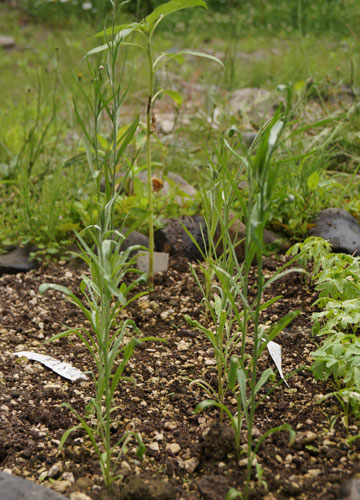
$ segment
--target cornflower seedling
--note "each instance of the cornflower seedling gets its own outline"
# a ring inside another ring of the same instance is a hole
[[[182,63],[185,55],[204,57],[218,63],[223,66],[219,59],[208,54],[194,51],[181,51],[174,53],[161,53],[158,57],[154,57],[153,38],[154,34],[161,21],[167,16],[175,12],[192,7],[198,6],[206,8],[206,3],[202,0],[172,0],[155,8],[153,12],[141,21],[128,24],[118,25],[97,34],[96,37],[105,37],[107,43],[90,50],[85,57],[105,51],[109,51],[115,46],[132,46],[141,49],[145,54],[147,59],[148,79],[148,91],[146,111],[146,151],[147,181],[149,216],[149,284],[151,289],[153,288],[154,268],[154,229],[152,171],[152,160],[151,137],[154,122],[153,107],[156,100],[160,95],[165,94],[172,99],[178,108],[182,103],[182,96],[175,90],[161,88],[155,91],[155,76],[157,71],[171,61]],[[140,35],[142,42],[124,42],[131,35]]]
[[[91,99],[80,86],[84,97],[89,107],[93,120],[92,127],[81,117],[77,106],[74,101],[76,115],[84,133],[88,163],[96,189],[97,201],[96,207],[97,223],[87,227],[83,234],[77,234],[81,252],[80,256],[88,266],[91,275],[82,275],[80,290],[84,300],[79,299],[68,287],[52,284],[44,284],[40,286],[40,293],[45,293],[48,289],[62,292],[70,301],[81,310],[90,326],[70,329],[55,336],[49,341],[75,334],[86,347],[95,365],[93,376],[95,391],[95,396],[91,398],[83,416],[71,406],[67,405],[78,420],[79,424],[67,430],[60,441],[61,448],[74,430],[81,429],[86,432],[99,459],[105,485],[109,486],[114,480],[120,477],[116,471],[119,461],[127,451],[129,442],[134,439],[138,442],[137,457],[142,458],[145,449],[140,435],[133,430],[127,431],[114,443],[111,434],[114,412],[117,408],[113,402],[115,393],[123,381],[133,380],[123,375],[125,368],[133,353],[136,346],[142,342],[153,340],[161,340],[153,337],[135,338],[132,333],[141,334],[136,325],[131,319],[119,319],[120,313],[132,302],[144,293],[134,293],[134,289],[143,278],[143,274],[128,284],[124,278],[130,271],[140,273],[133,268],[134,260],[130,255],[141,247],[130,247],[123,251],[121,247],[125,235],[113,229],[113,209],[118,195],[115,189],[115,176],[117,166],[136,131],[139,119],[135,118],[132,123],[124,128],[119,127],[120,108],[126,94],[115,81],[115,67],[121,39],[114,43],[107,43],[108,55],[105,63],[93,69],[89,66],[90,72],[93,76],[93,95]],[[111,134],[110,149],[105,159],[101,156],[99,145],[101,118],[105,113],[111,122]],[[100,183],[102,173],[105,180],[105,193],[101,194]],[[115,31],[114,22],[110,32]]]
[[[83,275],[80,290],[84,299],[79,299],[69,288],[54,284],[42,284],[39,290],[41,294],[50,289],[63,293],[71,303],[80,309],[91,326],[70,329],[51,338],[48,342],[74,334],[86,347],[93,360],[96,369],[93,375],[95,394],[88,403],[85,416],[81,415],[69,405],[65,404],[79,421],[79,424],[67,430],[61,439],[60,446],[61,448],[71,433],[80,428],[86,432],[99,459],[105,485],[109,485],[117,478],[116,469],[120,459],[127,450],[128,443],[134,438],[138,441],[137,456],[141,458],[145,449],[139,434],[134,431],[126,431],[117,442],[113,443],[111,439],[112,414],[115,409],[113,404],[114,394],[120,383],[130,379],[122,374],[137,345],[145,341],[160,340],[152,337],[142,338],[133,337],[125,341],[131,332],[140,333],[134,321],[128,319],[119,321],[118,316],[130,303],[140,297],[142,293],[133,294],[129,299],[128,295],[142,278],[141,276],[128,285],[123,279],[128,272],[134,272],[130,253],[138,248],[130,247],[123,252],[119,251],[123,235],[116,233],[117,240],[111,237],[112,233],[105,230],[103,234],[99,228],[93,228],[92,234],[94,238],[98,237],[95,252],[90,248],[80,235],[77,235],[84,252],[80,255],[90,268],[91,276]],[[90,424],[92,415],[95,416],[96,424]],[[108,213],[111,207],[107,207]]]
[[[264,229],[271,212],[276,174],[276,170],[271,161],[291,108],[291,94],[289,88],[283,87],[287,92],[287,105],[284,113],[279,109],[272,120],[259,132],[256,154],[251,149],[247,157],[243,157],[224,139],[225,146],[244,166],[248,174],[249,196],[246,204],[238,184],[238,177],[231,173],[222,154],[220,158],[217,179],[222,176],[222,182],[215,182],[214,190],[221,188],[221,192],[211,192],[205,197],[213,204],[210,209],[205,211],[206,228],[210,237],[208,251],[204,256],[209,258],[207,264],[218,284],[210,290],[209,296],[205,296],[199,277],[197,281],[204,295],[204,299],[216,329],[204,328],[199,322],[185,318],[207,336],[213,347],[218,370],[218,386],[216,391],[201,379],[191,382],[198,384],[211,397],[198,404],[194,412],[198,413],[209,407],[217,407],[220,411],[220,418],[227,417],[234,432],[234,441],[236,456],[238,460],[241,452],[241,432],[244,421],[247,426],[247,468],[244,492],[240,494],[241,498],[248,500],[252,465],[259,448],[268,435],[280,431],[287,431],[290,435],[290,442],[294,441],[294,433],[288,423],[268,430],[254,443],[252,432],[256,409],[266,384],[274,378],[273,370],[267,369],[258,377],[258,360],[270,341],[274,340],[287,325],[298,315],[300,311],[293,311],[288,313],[265,332],[264,328],[260,323],[260,313],[279,298],[278,296],[263,304],[264,290],[273,282],[288,273],[297,271],[302,273],[303,269],[282,269],[266,282],[262,267],[262,259],[264,251]],[[240,207],[245,218],[244,259],[241,263],[238,258],[235,244],[229,233],[229,220],[230,208],[235,204]],[[257,265],[256,297],[251,301],[249,294],[249,281],[251,266],[255,261]],[[237,401],[237,411],[234,415],[227,403],[226,397],[230,392]],[[245,350],[251,325],[252,346],[250,351]],[[221,255],[216,251],[219,237],[221,241]],[[220,230],[220,236],[215,240],[215,230],[218,226]],[[235,489],[229,496],[239,494]],[[259,474],[259,481],[264,481]],[[196,276],[195,268],[192,273]]]

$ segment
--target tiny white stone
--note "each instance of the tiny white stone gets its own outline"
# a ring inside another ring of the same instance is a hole
[[[161,451],[159,450],[159,446],[158,442],[154,441],[155,442],[150,443],[148,446],[149,449],[153,451],[157,452]]]
[[[165,430],[173,430],[177,427],[177,423],[175,422],[170,421],[166,421],[163,426]]]
[[[179,453],[179,452],[181,448],[178,443],[169,443],[168,445],[167,443],[166,449],[168,450],[175,455],[175,454]]]
[[[120,466],[122,470],[122,471],[126,472],[130,472],[131,470],[131,468],[129,464],[125,461],[125,460],[121,462]]]
[[[71,483],[69,481],[65,480],[58,480],[53,483],[53,489],[59,493],[64,493],[71,485]]]
[[[190,473],[193,473],[199,464],[199,460],[195,457],[193,457],[186,460],[185,459],[184,466],[185,470]]]
[[[75,479],[73,473],[71,472],[64,472],[62,475],[62,479],[69,481],[72,485],[73,484],[75,483]]]
[[[60,468],[58,464],[55,464],[49,469],[48,473],[48,477],[49,477],[53,478],[59,474],[60,470]]]
[[[177,350],[181,352],[189,349],[189,345],[185,342],[183,340],[179,342],[177,346]]]
[[[78,492],[72,492],[74,493],[70,494],[70,500],[92,500],[89,496],[82,492],[76,491]]]

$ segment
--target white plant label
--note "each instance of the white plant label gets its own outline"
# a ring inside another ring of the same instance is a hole
[[[275,342],[271,341],[269,341],[267,345],[267,348],[271,357],[273,360],[279,373],[281,378],[285,383],[288,388],[289,386],[283,375],[282,368],[282,363],[281,346]]]
[[[12,353],[16,356],[21,357],[25,357],[30,360],[37,361],[41,363],[52,370],[56,373],[64,378],[74,381],[79,379],[83,379],[87,380],[88,378],[85,374],[78,369],[67,363],[55,359],[47,355],[44,355],[28,351],[22,351],[20,352]]]

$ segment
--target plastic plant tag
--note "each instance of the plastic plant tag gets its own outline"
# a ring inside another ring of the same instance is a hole
[[[169,254],[161,252],[154,252],[154,274],[161,272],[167,272],[168,268]],[[137,260],[137,268],[141,271],[145,272],[149,272],[149,252],[139,252]]]
[[[287,382],[284,377],[282,370],[282,364],[281,347],[280,345],[272,341],[268,341],[267,348],[271,357],[273,360],[279,373],[281,378],[285,383],[289,388],[289,386]]]
[[[67,363],[55,359],[47,355],[44,355],[28,351],[23,351],[14,353],[12,353],[16,356],[21,357],[25,357],[30,360],[37,361],[41,363],[52,370],[56,373],[64,378],[74,381],[80,379],[86,379],[87,381],[88,377],[78,369]]]

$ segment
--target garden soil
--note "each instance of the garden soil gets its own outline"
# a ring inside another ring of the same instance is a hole
[[[38,294],[40,283],[48,282],[66,285],[78,293],[81,271],[65,261],[43,267],[25,274],[3,275],[0,279],[0,468],[54,489],[69,497],[74,491],[81,491],[92,499],[189,500],[224,500],[230,487],[242,489],[245,473],[244,456],[236,464],[231,431],[226,425],[220,426],[218,412],[214,408],[195,415],[194,408],[206,395],[191,381],[201,377],[216,388],[216,369],[211,345],[203,335],[189,326],[184,319],[185,314],[206,324],[202,297],[185,259],[171,260],[169,272],[157,276],[155,291],[132,304],[123,315],[135,320],[143,336],[158,336],[167,341],[146,343],[137,348],[126,369],[126,376],[136,378],[136,383],[122,382],[116,394],[113,431],[115,442],[127,428],[140,432],[147,449],[142,461],[136,458],[134,442],[119,463],[119,472],[124,476],[109,489],[103,488],[99,464],[87,436],[79,430],[71,434],[61,451],[59,443],[64,431],[78,422],[62,403],[68,403],[82,414],[94,393],[92,379],[70,382],[38,363],[15,357],[13,352],[26,350],[49,355],[87,372],[94,368],[86,349],[74,335],[44,345],[44,341],[66,329],[84,325],[84,319],[80,312],[57,292],[49,291],[44,297]],[[272,500],[293,499],[339,499],[341,484],[351,477],[360,477],[360,454],[359,439],[349,444],[341,412],[334,398],[322,399],[332,388],[331,383],[315,381],[309,369],[317,338],[312,338],[310,318],[316,294],[303,276],[291,273],[266,290],[265,299],[282,294],[280,299],[262,314],[261,324],[270,325],[291,310],[300,310],[301,314],[275,339],[282,347],[283,374],[293,373],[287,387],[283,383],[266,387],[265,391],[272,389],[257,408],[253,439],[271,428],[288,422],[296,432],[296,442],[290,446],[288,432],[279,432],[267,438],[256,456],[264,471],[261,483],[253,477],[251,498]],[[271,366],[281,381],[274,365],[266,350],[258,363],[259,374]],[[279,265],[279,258],[264,259],[265,276],[270,277]],[[350,422],[349,435],[360,433],[354,422]],[[235,413],[236,400],[227,401]],[[256,270],[254,266],[251,279],[255,282]],[[255,296],[256,290],[253,286],[249,296]],[[247,440],[243,429],[243,444]]]

